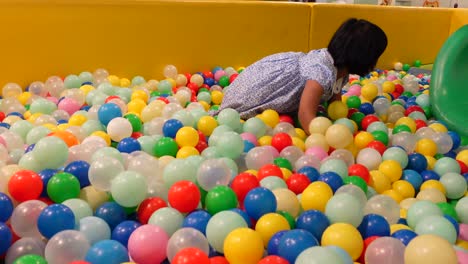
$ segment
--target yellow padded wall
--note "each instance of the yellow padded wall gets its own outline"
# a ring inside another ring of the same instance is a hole
[[[174,64],[182,71],[206,70],[217,65],[224,66],[243,66],[272,53],[283,51],[307,51],[311,7],[302,4],[261,2],[235,2],[187,1],[75,0],[57,1],[15,0],[2,0],[0,4],[0,89],[6,82],[17,82],[24,86],[35,80],[44,80],[51,75],[79,74],[82,70],[93,71],[100,66],[119,76],[130,78],[137,74],[150,78],[161,78],[164,65]]]
[[[453,9],[452,24],[451,22],[450,34],[454,32],[462,26],[468,24],[468,9]]]
[[[312,16],[310,40],[310,48],[313,49],[327,46],[328,42],[333,34],[342,22],[351,17],[363,18],[377,24],[386,32],[389,43],[377,66],[381,68],[388,69],[392,68],[395,62],[400,61],[404,63],[411,63],[418,58],[423,64],[432,63],[441,47],[448,36],[450,28],[452,13],[453,9],[434,9],[407,7],[399,7],[359,5],[319,4],[311,4],[312,10]]]

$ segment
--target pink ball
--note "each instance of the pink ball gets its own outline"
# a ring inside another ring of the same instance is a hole
[[[258,141],[256,137],[253,133],[245,132],[240,135],[243,140],[246,140],[252,143],[256,146],[258,146]]]
[[[315,147],[308,148],[305,153],[305,154],[310,155],[312,155],[316,157],[320,160],[322,160],[328,157],[328,153],[320,147],[315,146]]]
[[[66,111],[70,116],[81,108],[81,106],[76,100],[69,98],[65,98],[61,100],[58,105],[58,109]]]
[[[361,86],[354,84],[356,85],[353,85],[349,88],[347,93],[351,96],[353,96],[351,95],[360,96],[361,92]]]
[[[456,253],[458,261],[459,264],[468,264],[468,253],[464,252],[460,250],[457,250]]]
[[[392,81],[398,79],[397,76],[393,75],[389,75],[388,77],[387,75],[387,80],[390,81]]]
[[[58,103],[58,98],[50,96],[51,97],[47,97],[46,99],[52,102],[57,105]]]
[[[461,240],[468,241],[468,224],[466,224],[460,223],[459,226],[459,237]]]
[[[7,145],[7,144],[3,137],[0,137],[0,144],[1,144],[6,147]]]
[[[215,72],[214,77],[216,81],[220,81],[219,80],[221,77],[226,75],[225,71],[223,70],[219,70]]]
[[[138,227],[130,236],[128,242],[128,248],[129,254],[133,260],[137,263],[141,264],[145,264],[162,263],[167,256],[166,251],[169,239],[168,235],[161,227],[148,224]]]

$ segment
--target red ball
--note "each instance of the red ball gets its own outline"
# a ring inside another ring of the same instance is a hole
[[[235,73],[231,75],[229,79],[229,83],[231,84],[238,76],[238,75],[239,74]]]
[[[351,176],[356,176],[360,177],[365,180],[366,183],[369,183],[370,178],[370,174],[368,169],[364,165],[358,164],[354,164],[348,167],[348,174]]]
[[[394,92],[399,93],[397,94],[402,94],[404,91],[404,87],[400,84],[395,84],[395,88]]]
[[[210,71],[207,71],[203,72],[203,77],[206,78],[214,78],[214,76],[212,72]]]
[[[288,123],[292,125],[294,125],[294,121],[292,117],[288,115],[280,115],[280,122],[283,122]]]
[[[309,178],[306,175],[298,173],[294,173],[286,180],[286,184],[287,184],[289,190],[290,190],[296,194],[299,194],[303,192],[308,186],[311,183]]]
[[[271,255],[269,256],[268,256],[259,261],[258,264],[289,264],[289,262],[285,259],[281,257],[275,255]]]
[[[168,192],[168,201],[171,206],[177,210],[182,213],[188,213],[196,209],[200,203],[201,195],[200,191],[198,187],[195,183],[186,180],[182,180],[177,182],[171,186]]]
[[[351,118],[351,116],[355,113],[359,112],[360,111],[356,108],[350,108],[349,107],[348,112],[347,118]]]
[[[237,175],[233,180],[231,184],[231,189],[235,192],[239,202],[239,204],[243,204],[245,197],[249,191],[255,188],[260,186],[260,185],[259,181],[255,175],[248,173],[244,172]]]
[[[271,145],[279,151],[277,152],[280,152],[285,148],[292,145],[292,139],[290,135],[286,133],[281,132],[276,134],[272,137]]]
[[[386,149],[385,143],[384,145],[381,141],[376,140],[372,140],[367,146],[367,147],[372,148],[378,151],[382,156],[385,151]]]
[[[187,86],[191,91],[192,89],[192,92],[196,94],[198,92],[199,88],[199,86],[195,83],[189,82],[187,85]]]
[[[416,119],[418,120],[415,120],[417,130],[418,129],[424,127],[428,126],[427,125],[425,121],[420,119]]]
[[[425,113],[423,109],[419,106],[418,105],[414,105],[409,107],[405,110],[405,116],[407,116],[413,112],[417,111],[423,113]]]
[[[107,103],[112,100],[115,99],[120,99],[120,97],[115,95],[111,96],[110,96],[106,98],[105,103]]]
[[[197,130],[199,136],[199,140],[201,141],[205,141],[206,143],[206,136],[199,130]]]
[[[362,119],[361,124],[362,130],[367,130],[368,126],[372,123],[381,120],[375,115],[367,115]]]
[[[5,117],[5,113],[4,112],[0,112],[0,122],[2,122],[3,121]]]
[[[192,90],[193,93],[190,100],[192,102],[197,102],[198,100],[196,95]]]
[[[394,98],[398,98],[401,94],[402,93],[395,92],[395,91],[391,93],[392,97]]]
[[[176,254],[171,262],[173,264],[186,264],[190,263],[205,264],[210,264],[210,260],[207,255],[206,253],[205,253],[201,250],[197,248],[191,247],[187,248],[185,248],[181,250]]]
[[[189,82],[192,76],[190,73],[184,73],[185,77],[187,78],[187,82]]]
[[[208,145],[206,141],[199,140],[196,146],[194,147],[199,151],[197,152],[202,153],[204,149],[205,150],[208,146]]]
[[[463,161],[457,160],[458,164],[459,163],[461,170],[461,174],[468,173],[468,167]]]
[[[13,174],[10,179],[8,183],[8,190],[10,194],[16,201],[20,202],[24,202],[24,201],[37,199],[40,195],[43,189],[43,183],[39,175],[33,171],[27,170],[20,170]]]
[[[259,181],[260,181],[265,178],[270,176],[274,176],[279,177],[283,179],[283,174],[279,166],[272,164],[268,164],[263,166],[258,170],[257,177]]]
[[[221,256],[218,256],[210,258],[210,264],[229,264],[229,263],[226,259],[226,258]]]
[[[143,133],[139,132],[133,132],[131,135],[132,138],[137,139],[141,137],[142,135],[143,137]]]
[[[210,86],[207,84],[202,84],[201,87],[202,88],[210,89]]]
[[[158,197],[151,197],[146,199],[141,202],[138,208],[137,215],[139,220],[141,224],[147,224],[149,219],[153,213],[157,210],[161,208],[167,207],[167,204],[162,198]]]
[[[165,102],[167,104],[169,104],[169,100],[167,98],[163,97],[159,97],[155,100],[159,100]]]

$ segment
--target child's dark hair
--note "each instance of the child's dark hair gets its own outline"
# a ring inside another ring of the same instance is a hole
[[[387,39],[386,35],[382,29],[376,25],[366,20],[362,19],[351,18],[344,22],[334,34],[328,46],[328,50],[332,57],[333,57],[335,66],[339,69],[346,68],[350,74],[357,74],[362,76],[372,71],[376,65],[379,58],[387,47]]]

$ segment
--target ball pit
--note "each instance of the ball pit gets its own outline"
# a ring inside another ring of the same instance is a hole
[[[429,75],[414,76],[402,71],[406,66],[398,62],[394,70],[376,71],[364,77],[353,76],[343,89],[342,100],[323,107],[306,129],[298,127],[295,116],[282,115],[270,109],[244,121],[234,109],[225,109],[214,117],[208,112],[219,108],[223,94],[242,69],[216,67],[210,71],[181,74],[173,64],[163,68],[164,80],[147,80],[140,75],[129,79],[110,74],[104,69],[61,77],[53,76],[43,82],[32,82],[24,92],[18,84],[5,84],[0,105],[0,256],[7,264],[52,263],[228,263],[234,264],[341,263],[468,263],[468,201],[467,190],[468,168],[468,140],[432,117],[430,112]]]

